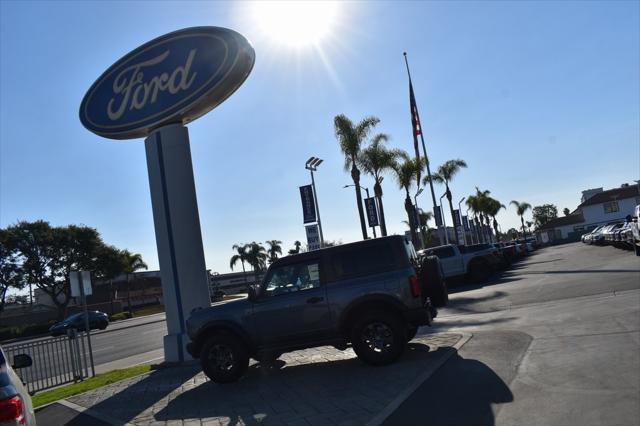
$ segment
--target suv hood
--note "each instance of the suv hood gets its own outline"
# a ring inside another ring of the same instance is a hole
[[[187,328],[187,333],[193,338],[192,334],[208,323],[219,321],[225,321],[237,323],[250,312],[252,308],[252,304],[246,296],[242,298],[214,303],[209,307],[196,310],[192,312],[186,322]]]

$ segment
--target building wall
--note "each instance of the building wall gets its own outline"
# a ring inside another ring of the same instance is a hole
[[[604,206],[603,204],[596,204],[582,207],[582,212],[585,219],[584,227],[588,227],[594,225],[600,225],[616,221],[623,221],[627,215],[631,215],[636,205],[640,203],[640,197],[632,197],[634,198],[629,198],[617,200],[618,202],[619,212],[605,213]]]

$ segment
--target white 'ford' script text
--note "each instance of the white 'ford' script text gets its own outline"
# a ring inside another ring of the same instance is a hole
[[[197,73],[195,72],[189,75],[190,68],[196,53],[196,49],[192,49],[187,58],[185,65],[177,67],[171,74],[163,73],[154,77],[143,83],[144,75],[143,69],[163,62],[170,54],[169,50],[155,58],[127,67],[118,74],[113,83],[113,91],[115,95],[109,102],[107,106],[108,117],[112,120],[117,120],[122,117],[126,110],[142,109],[149,103],[153,104],[157,99],[158,93],[166,91],[172,94],[176,94],[181,90],[187,90],[192,84]]]

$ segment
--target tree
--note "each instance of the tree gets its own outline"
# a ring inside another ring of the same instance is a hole
[[[27,284],[35,286],[48,295],[58,311],[58,318],[62,319],[70,299],[69,272],[73,270],[94,270],[100,249],[104,245],[97,230],[91,227],[71,225],[64,227],[51,227],[48,222],[40,220],[33,222],[22,221],[7,228],[10,239],[20,253],[24,278]]]
[[[531,227],[533,224],[533,222],[531,221],[527,221],[525,222],[527,227],[527,228],[530,233],[531,233]]]
[[[492,222],[496,237],[499,239],[498,223],[496,219],[498,212],[502,209],[506,209],[506,207],[497,200],[493,198],[489,197],[486,203],[486,213],[492,218]]]
[[[557,207],[552,204],[545,204],[543,205],[534,207],[532,211],[533,220],[536,228],[537,229],[541,227],[550,221],[557,218]]]
[[[360,185],[360,170],[358,169],[359,157],[362,147],[371,130],[379,123],[379,119],[375,117],[366,117],[356,125],[342,113],[334,118],[335,135],[338,140],[341,150],[345,157],[344,169],[346,172],[350,170],[355,189],[357,206],[360,220],[363,239],[368,238],[364,215]]]
[[[417,247],[419,247],[418,237],[416,232],[418,225],[416,222],[414,207],[409,193],[413,183],[423,168],[424,164],[421,160],[410,158],[406,152],[401,152],[400,157],[404,160],[400,163],[396,163],[394,169],[396,180],[400,189],[404,189],[406,194],[405,201],[405,210],[407,214],[413,244]]]
[[[571,212],[570,212],[569,208],[565,208],[564,207],[563,212],[565,216],[569,216]]]
[[[449,187],[449,184],[460,170],[467,167],[466,161],[459,159],[449,160],[438,167],[437,172],[431,175],[431,180],[436,183],[445,184],[446,190],[446,196],[448,200],[453,224],[457,222],[454,218],[455,215],[452,202],[452,194]],[[425,186],[429,181],[429,176],[425,176],[423,183]],[[459,244],[457,231],[454,233],[456,244]]]
[[[147,269],[148,265],[144,262],[141,255],[137,253],[133,254],[127,250],[123,250],[121,253],[121,259],[123,268],[123,272],[126,274],[127,290],[127,298],[128,310],[131,314],[131,288],[130,275],[141,269]]]
[[[294,248],[289,250],[288,253],[290,255],[296,254],[300,253],[302,244],[301,242],[296,240],[294,243]]]
[[[247,263],[252,266],[254,273],[255,277],[255,281],[258,281],[258,274],[266,268],[266,262],[268,257],[267,252],[263,246],[258,243],[254,242],[248,244],[248,248],[246,254],[247,260],[246,258]]]
[[[431,239],[431,234],[430,229],[428,225],[428,222],[433,219],[433,213],[429,211],[424,211],[420,209],[418,215],[418,219],[419,221],[418,225],[420,232],[422,236],[422,240],[426,245]]]
[[[265,242],[267,243],[269,247],[267,250],[268,256],[268,261],[270,265],[272,263],[279,258],[277,256],[282,254],[282,246],[281,248],[282,241],[276,240],[269,240]]]
[[[370,145],[366,148],[362,150],[358,159],[358,165],[368,174],[374,177],[374,193],[378,202],[380,217],[380,225],[382,236],[387,236],[386,224],[382,199],[383,193],[381,185],[383,173],[388,170],[392,170],[401,152],[395,149],[391,150],[388,149],[382,144],[390,139],[387,134],[378,134],[373,137]]]
[[[520,216],[522,227],[523,234],[525,239],[527,238],[525,226],[524,219],[523,217],[526,212],[531,209],[531,205],[529,203],[523,202],[521,203],[517,201],[513,200],[510,203],[510,205],[514,205],[516,208],[517,215]]]
[[[231,248],[237,252],[233,255],[230,260],[230,267],[232,271],[237,262],[241,262],[243,273],[246,274],[245,265],[246,260],[247,262],[247,256],[248,244],[234,244]],[[245,278],[246,281],[246,275]]]
[[[114,299],[113,280],[117,277],[125,273],[125,264],[123,260],[123,252],[112,246],[107,245],[103,245],[99,250],[96,262],[96,268],[94,272],[94,278],[110,282],[109,283],[109,295],[111,311],[111,315],[115,313],[114,306]]]
[[[9,289],[20,290],[25,287],[25,282],[23,278],[23,272],[19,260],[19,252],[12,242],[8,231],[0,229],[0,314],[3,310]]]

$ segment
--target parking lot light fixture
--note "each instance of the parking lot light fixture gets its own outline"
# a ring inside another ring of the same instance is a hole
[[[442,221],[444,232],[445,240],[445,244],[449,244],[448,235],[446,227],[446,223],[445,216],[443,209],[442,199],[447,195],[446,191],[440,198],[439,202],[440,206],[440,213]]]

